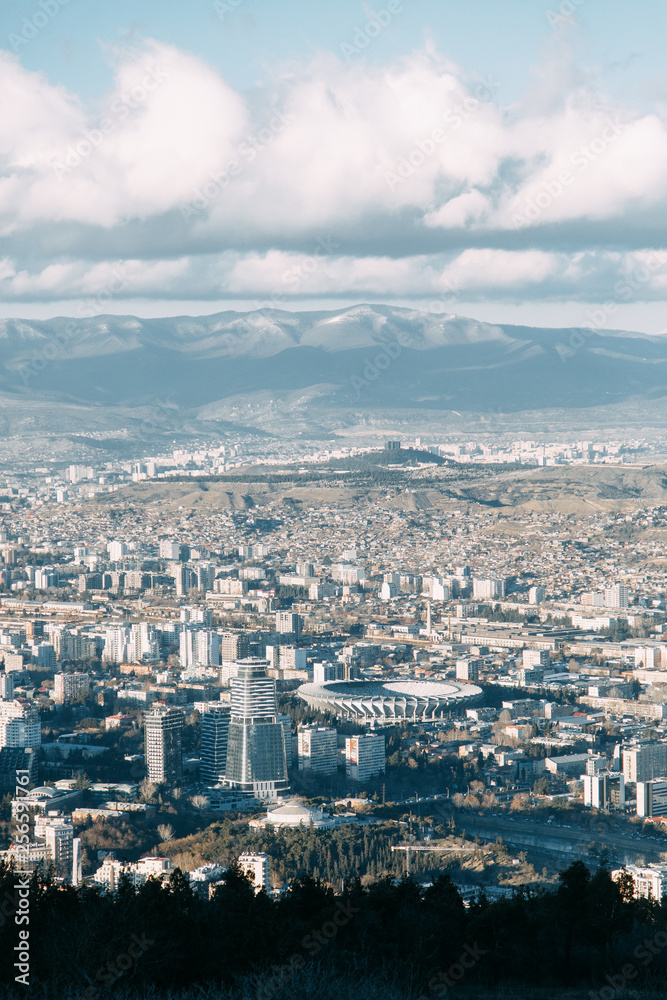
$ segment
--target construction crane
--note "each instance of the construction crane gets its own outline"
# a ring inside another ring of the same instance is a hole
[[[411,844],[405,844],[401,845],[395,845],[391,846],[391,851],[406,851],[406,874],[410,876],[410,852],[414,851],[421,852],[459,853],[473,850],[476,848],[466,847],[459,847],[435,845]]]

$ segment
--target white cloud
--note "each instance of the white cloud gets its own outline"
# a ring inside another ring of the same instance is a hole
[[[124,268],[116,295],[176,298],[363,296],[431,296],[453,287],[470,296],[608,298],[615,283],[637,268],[631,254],[644,252],[667,222],[667,128],[663,118],[613,106],[573,72],[569,93],[550,92],[522,107],[502,108],[494,82],[471,82],[430,50],[383,67],[329,56],[259,86],[250,95],[237,93],[205,62],[172,46],[148,41],[142,51],[118,59],[112,91],[90,106],[21,65],[15,56],[0,53],[0,87],[9,98],[0,105],[0,230],[6,238],[0,286],[7,300],[63,300],[98,294],[119,283],[113,268]],[[648,299],[664,295],[665,277],[653,272],[636,293]],[[318,241],[333,240],[335,248],[316,254]]]

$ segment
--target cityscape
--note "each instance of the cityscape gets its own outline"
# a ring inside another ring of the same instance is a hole
[[[207,0],[197,5],[8,0],[0,14],[0,233],[0,981],[7,1000],[438,1000],[658,1000],[667,986],[667,332],[665,315],[667,121],[663,45],[667,11],[651,0],[633,12],[617,0],[451,5],[432,0],[333,5]]]

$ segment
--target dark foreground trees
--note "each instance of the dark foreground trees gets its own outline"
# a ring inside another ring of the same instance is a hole
[[[467,908],[447,875],[423,890],[410,879],[382,879],[364,888],[358,878],[346,881],[340,893],[310,876],[296,880],[282,898],[275,900],[255,891],[234,864],[210,900],[195,893],[178,868],[165,885],[152,879],[136,890],[124,879],[114,897],[87,887],[78,890],[57,886],[49,876],[33,875],[29,887],[29,924],[17,925],[14,917],[22,911],[15,888],[20,878],[5,866],[0,866],[0,896],[4,902],[0,930],[0,974],[4,984],[13,984],[19,929],[29,929],[31,989],[65,997],[112,998],[116,989],[167,991],[217,984],[265,983],[265,997],[277,997],[287,982],[296,985],[318,962],[334,977],[354,969],[370,981],[390,975],[405,985],[404,996],[445,996],[450,987],[464,980],[467,988],[496,988],[501,984],[539,988],[584,987],[592,990],[610,988],[622,978],[634,989],[667,984],[667,908],[645,900],[633,899],[628,882],[614,883],[604,867],[592,874],[578,861],[561,874],[558,891],[518,890],[513,896],[490,904],[484,897]]]

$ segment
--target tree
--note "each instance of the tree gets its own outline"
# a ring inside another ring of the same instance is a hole
[[[174,828],[169,824],[161,824],[157,826],[157,831],[160,837],[162,842],[167,842],[171,841],[174,837],[175,833]]]

